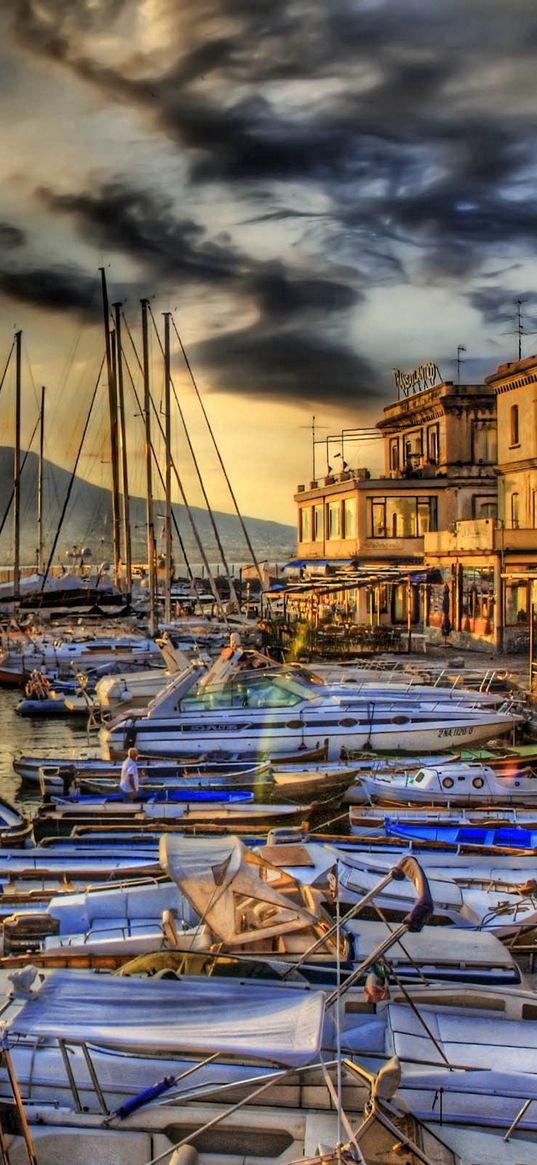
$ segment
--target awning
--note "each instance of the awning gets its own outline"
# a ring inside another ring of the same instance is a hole
[[[287,563],[283,565],[282,570],[290,569],[324,567],[332,567],[336,569],[343,567],[350,567],[355,561],[355,559],[316,559],[301,559],[291,560]]]

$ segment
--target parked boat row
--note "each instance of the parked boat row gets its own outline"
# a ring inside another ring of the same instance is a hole
[[[533,814],[533,757],[501,747],[494,756],[454,756],[452,748],[509,735],[525,720],[519,705],[421,685],[384,692],[374,677],[323,683],[302,667],[279,666],[233,643],[209,669],[189,662],[172,676],[146,712],[130,712],[104,729],[106,758],[37,754],[15,761],[24,780],[39,783],[44,798],[21,848],[0,849],[4,1055],[0,1060],[0,1113],[8,1162],[56,1165],[100,1159],[145,1165],[159,1158],[174,1165],[245,1165],[342,1162],[465,1165],[534,1165],[537,1136],[534,1097],[537,1001],[508,945],[522,938],[531,945],[537,926],[537,893],[533,877],[537,848],[516,848],[518,830],[537,843],[537,813]],[[510,833],[511,848],[464,848],[447,840],[397,835],[406,826]],[[126,801],[118,792],[121,757],[132,744],[139,745],[140,797]],[[352,836],[324,838],[332,822],[351,821]],[[362,804],[338,805],[349,782]],[[404,761],[375,755],[374,748],[409,753]],[[364,748],[366,754],[347,763],[340,751]]]

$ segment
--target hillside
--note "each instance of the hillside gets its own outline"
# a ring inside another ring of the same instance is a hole
[[[111,556],[111,499],[109,491],[76,477],[58,541],[54,561],[65,561],[71,547],[89,547],[96,562]],[[294,527],[246,516],[244,522],[256,554],[260,560],[283,561],[295,551],[296,535]],[[35,562],[37,543],[37,491],[38,457],[28,452],[21,475],[21,562]],[[67,471],[49,461],[44,466],[44,533],[46,554],[50,552],[69,487],[70,476]],[[4,523],[0,536],[0,563],[8,564],[12,561],[13,506],[4,522],[13,486],[13,450],[7,447],[0,447],[0,524]],[[214,511],[215,522],[230,566],[248,561],[249,555],[237,516]],[[146,559],[145,538],[145,499],[133,496],[130,502],[131,525],[133,541],[133,559],[142,561]],[[217,562],[219,557],[210,519],[206,511],[198,507],[190,508],[209,562]],[[200,555],[184,505],[174,505],[174,512],[189,559],[192,564],[198,563]],[[161,534],[163,502],[158,500],[154,507],[157,544]],[[180,563],[180,548],[173,548],[176,561]]]

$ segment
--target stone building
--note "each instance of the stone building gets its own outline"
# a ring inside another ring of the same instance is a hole
[[[431,641],[449,639],[454,645],[513,650],[527,646],[533,575],[537,575],[537,356],[502,366],[482,384],[457,384],[416,374],[402,378],[396,402],[386,407],[377,427],[384,441],[384,473],[373,478],[367,469],[345,468],[299,488],[295,497],[298,509],[297,557],[287,572],[301,583],[301,603],[323,596],[325,610],[341,608],[354,623],[413,627]]]

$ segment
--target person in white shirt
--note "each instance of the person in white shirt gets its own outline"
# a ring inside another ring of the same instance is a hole
[[[124,799],[134,801],[138,795],[140,782],[137,763],[138,751],[136,748],[132,747],[128,749],[127,755],[122,765],[120,781],[120,791],[122,792]]]

